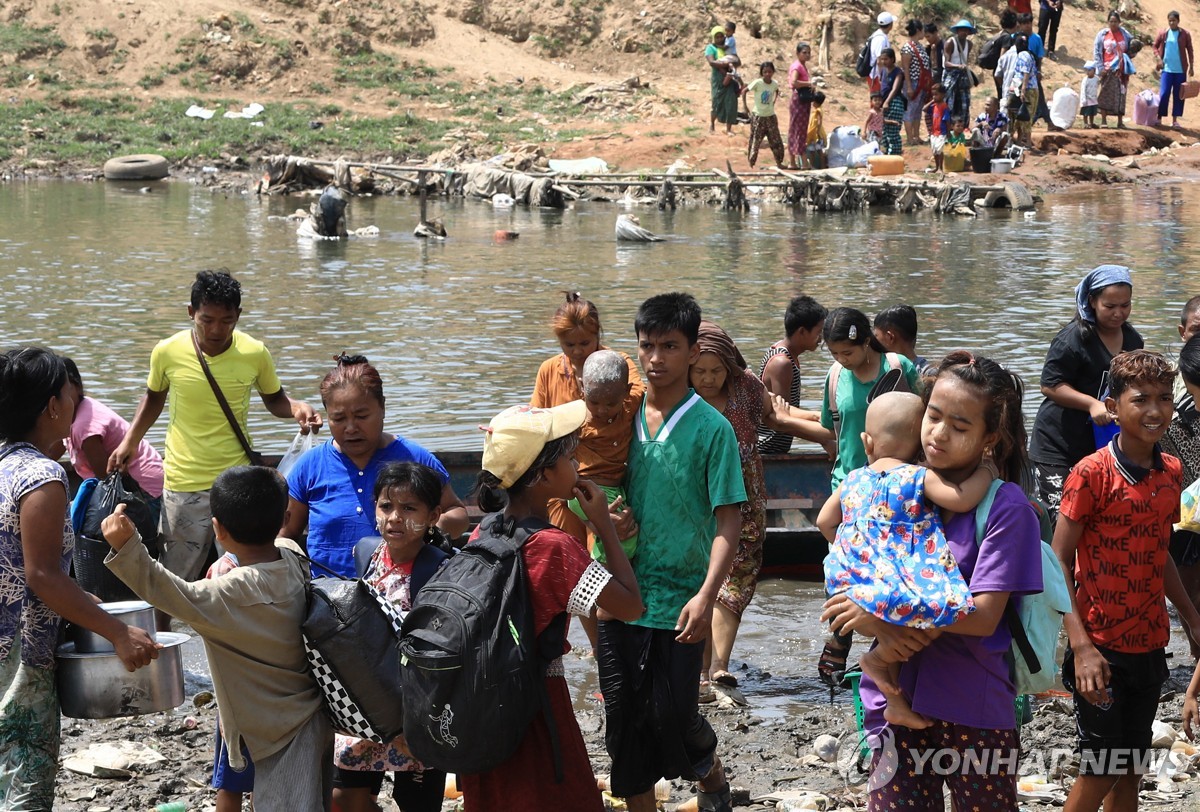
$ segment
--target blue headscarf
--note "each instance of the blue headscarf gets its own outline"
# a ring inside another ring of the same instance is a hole
[[[1124,284],[1132,287],[1131,273],[1128,267],[1119,265],[1105,264],[1096,267],[1085,276],[1075,288],[1078,315],[1081,319],[1094,324],[1096,320],[1096,314],[1088,300],[1091,295],[1108,286],[1116,284]]]

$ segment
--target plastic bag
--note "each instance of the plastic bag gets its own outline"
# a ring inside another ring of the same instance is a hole
[[[150,509],[141,495],[129,492],[125,487],[120,472],[115,472],[96,485],[83,520],[80,534],[88,538],[99,540],[104,539],[101,527],[102,521],[114,512],[118,504],[126,504],[126,514],[140,533],[144,542],[151,542],[157,538],[158,530]]]
[[[1200,533],[1200,479],[1184,490],[1181,497],[1181,511],[1180,522],[1176,525],[1176,529]]]
[[[290,447],[281,459],[277,467],[278,472],[285,477],[304,454],[318,445],[315,430],[305,434],[298,432]]]

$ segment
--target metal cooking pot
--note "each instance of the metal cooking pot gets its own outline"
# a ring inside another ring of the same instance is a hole
[[[57,648],[57,683],[62,713],[67,717],[98,719],[138,715],[168,710],[178,706],[184,702],[182,646],[189,638],[187,634],[159,632],[155,639],[164,646],[151,664],[132,673],[127,671],[119,658],[112,652],[90,653],[77,652],[74,643],[64,643]]]
[[[148,602],[136,600],[132,601],[108,602],[99,604],[100,608],[119,619],[127,625],[142,629],[152,636],[155,634],[155,613],[153,608]],[[110,641],[100,635],[81,626],[71,624],[67,632],[67,639],[75,644],[74,652],[82,654],[87,653],[112,653],[114,649]]]

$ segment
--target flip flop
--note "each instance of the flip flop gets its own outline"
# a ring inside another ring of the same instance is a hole
[[[713,673],[712,682],[728,687],[738,687],[738,680],[733,674],[726,670],[719,670]]]
[[[716,692],[710,681],[706,679],[702,679],[699,683],[698,694],[698,704],[709,704],[716,701]]]

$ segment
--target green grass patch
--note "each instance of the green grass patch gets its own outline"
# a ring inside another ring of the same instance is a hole
[[[422,63],[412,64],[402,62],[387,54],[372,52],[363,52],[343,56],[334,71],[334,77],[338,83],[362,89],[388,89],[402,95],[418,97],[438,95],[448,91],[458,92],[462,87],[456,82],[436,82],[432,80],[440,74],[438,70]]]
[[[338,116],[342,111],[334,105],[313,103],[271,104],[258,118],[265,126],[253,127],[250,121],[225,119],[219,115],[207,121],[184,116],[190,101],[159,100],[142,106],[123,96],[58,97],[48,101],[29,101],[0,107],[0,160],[12,159],[16,147],[26,147],[26,158],[81,162],[98,165],[114,155],[143,152],[159,153],[172,160],[217,158],[223,153],[254,155],[277,153],[321,155],[342,151],[364,155],[393,154],[429,154],[446,146],[440,139],[461,121],[432,121],[402,113],[385,117]],[[242,107],[241,100],[205,100],[204,105],[222,110]],[[45,138],[28,139],[22,126],[34,121],[45,130]],[[324,125],[314,130],[309,124],[316,119]]]
[[[66,44],[52,27],[28,27],[21,23],[1,23],[0,28],[0,53],[15,54],[19,60],[41,55],[58,53],[66,48]]]
[[[953,23],[963,18],[972,19],[971,8],[965,0],[905,0],[903,7],[904,17],[910,18],[917,18],[946,23]]]

